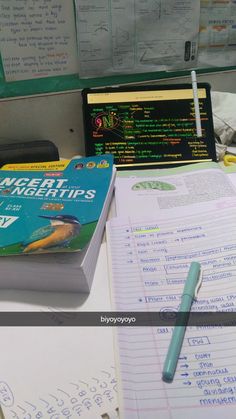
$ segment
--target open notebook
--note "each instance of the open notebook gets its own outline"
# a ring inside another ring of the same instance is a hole
[[[125,312],[131,319],[135,318],[135,312],[152,313],[156,314],[156,323],[148,322],[144,326],[119,327],[117,331],[118,355],[122,393],[121,408],[124,414],[123,419],[182,419],[183,417],[195,419],[207,419],[212,415],[218,419],[224,418],[235,419],[236,393],[235,381],[236,373],[235,355],[236,339],[236,292],[235,245],[236,222],[232,209],[216,209],[213,218],[211,211],[204,211],[198,215],[167,219],[160,217],[137,220],[127,219],[113,219],[109,224],[108,232],[115,310]],[[185,279],[192,260],[200,261],[203,272],[203,283],[197,300],[192,307],[192,311],[198,313],[196,318],[200,323],[187,328],[173,383],[162,382],[162,371],[173,328],[168,326],[169,313],[175,316],[179,306]],[[217,323],[214,328],[214,316],[209,317],[210,323],[205,326],[201,321],[200,313],[226,311],[225,319],[229,325],[225,327]],[[167,326],[165,326],[165,316],[167,316]]]
[[[121,386],[122,390],[120,404],[124,419],[182,419],[183,417],[195,419],[207,419],[212,415],[217,419],[225,418],[234,419],[236,402],[236,369],[235,358],[236,336],[236,271],[235,267],[236,253],[235,235],[236,231],[235,211],[236,205],[236,194],[232,183],[220,168],[212,163],[208,167],[195,165],[195,171],[190,168],[168,171],[161,177],[135,177],[120,176],[117,188],[124,187],[125,204],[120,203],[122,194],[118,194],[118,209],[121,216],[107,223],[107,235],[113,296],[113,310],[124,312],[131,318],[135,318],[137,312],[143,313],[146,323],[141,327],[136,326],[120,327],[117,331],[117,352]],[[163,383],[162,378],[162,371],[173,328],[165,324],[166,315],[176,316],[189,266],[192,261],[199,261],[203,272],[203,281],[197,301],[192,305],[192,312],[198,313],[224,311],[229,325],[223,328],[220,323],[213,328],[214,315],[209,318],[209,324],[193,325],[187,329],[174,380],[172,383]],[[155,313],[156,323],[146,322],[146,313]],[[134,193],[138,194],[133,203],[131,198]],[[164,188],[170,184],[173,188]]]

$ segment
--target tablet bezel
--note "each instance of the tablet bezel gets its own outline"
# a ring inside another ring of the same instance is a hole
[[[92,143],[89,132],[89,125],[91,120],[90,116],[88,100],[88,94],[105,93],[128,92],[136,91],[171,90],[192,89],[192,83],[178,83],[176,84],[165,84],[155,85],[151,84],[145,85],[133,85],[113,86],[101,88],[87,88],[82,90],[83,112],[84,133],[85,143],[85,150],[86,156],[90,156],[95,155],[95,148]],[[208,119],[209,154],[211,154],[211,158],[201,158],[201,162],[217,161],[214,134],[213,118],[212,114],[211,97],[210,93],[211,87],[209,83],[198,83],[198,89],[205,89],[206,95],[205,103]],[[117,169],[125,170],[138,169],[164,168],[181,166],[180,165],[196,163],[194,159],[185,163],[182,161],[174,161],[170,163],[169,162],[151,161],[145,162],[141,164],[134,161],[132,164],[118,164],[115,162]],[[212,145],[210,142],[212,137]]]

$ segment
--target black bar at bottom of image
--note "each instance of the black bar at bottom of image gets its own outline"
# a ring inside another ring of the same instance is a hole
[[[173,311],[145,312],[118,312],[114,311],[108,312],[89,312],[67,311],[60,311],[55,309],[47,311],[7,312],[6,311],[0,312],[0,326],[71,326],[69,327],[78,326],[87,327],[91,326],[100,327],[117,327],[121,326],[130,327],[144,326],[161,327],[187,326],[208,327],[215,327],[236,326],[236,311],[199,312],[181,312]]]

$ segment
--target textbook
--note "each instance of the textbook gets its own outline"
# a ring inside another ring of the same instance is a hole
[[[30,167],[26,170],[0,170],[0,257],[1,269],[0,288],[8,288],[55,291],[72,291],[89,292],[91,286],[97,258],[109,206],[114,186],[115,172],[112,155],[100,156],[68,160],[57,166],[47,163],[43,171],[39,165],[39,170],[35,171]]]

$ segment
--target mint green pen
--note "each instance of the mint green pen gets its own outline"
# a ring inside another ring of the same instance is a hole
[[[179,326],[175,326],[170,343],[164,365],[162,376],[163,381],[170,382],[173,380],[175,373],[179,356],[181,351],[187,323],[191,308],[192,303],[196,296],[201,285],[201,277],[200,273],[201,269],[199,262],[192,262],[190,266],[188,274],[181,299],[181,302],[179,312],[184,314],[181,318],[184,324]]]

